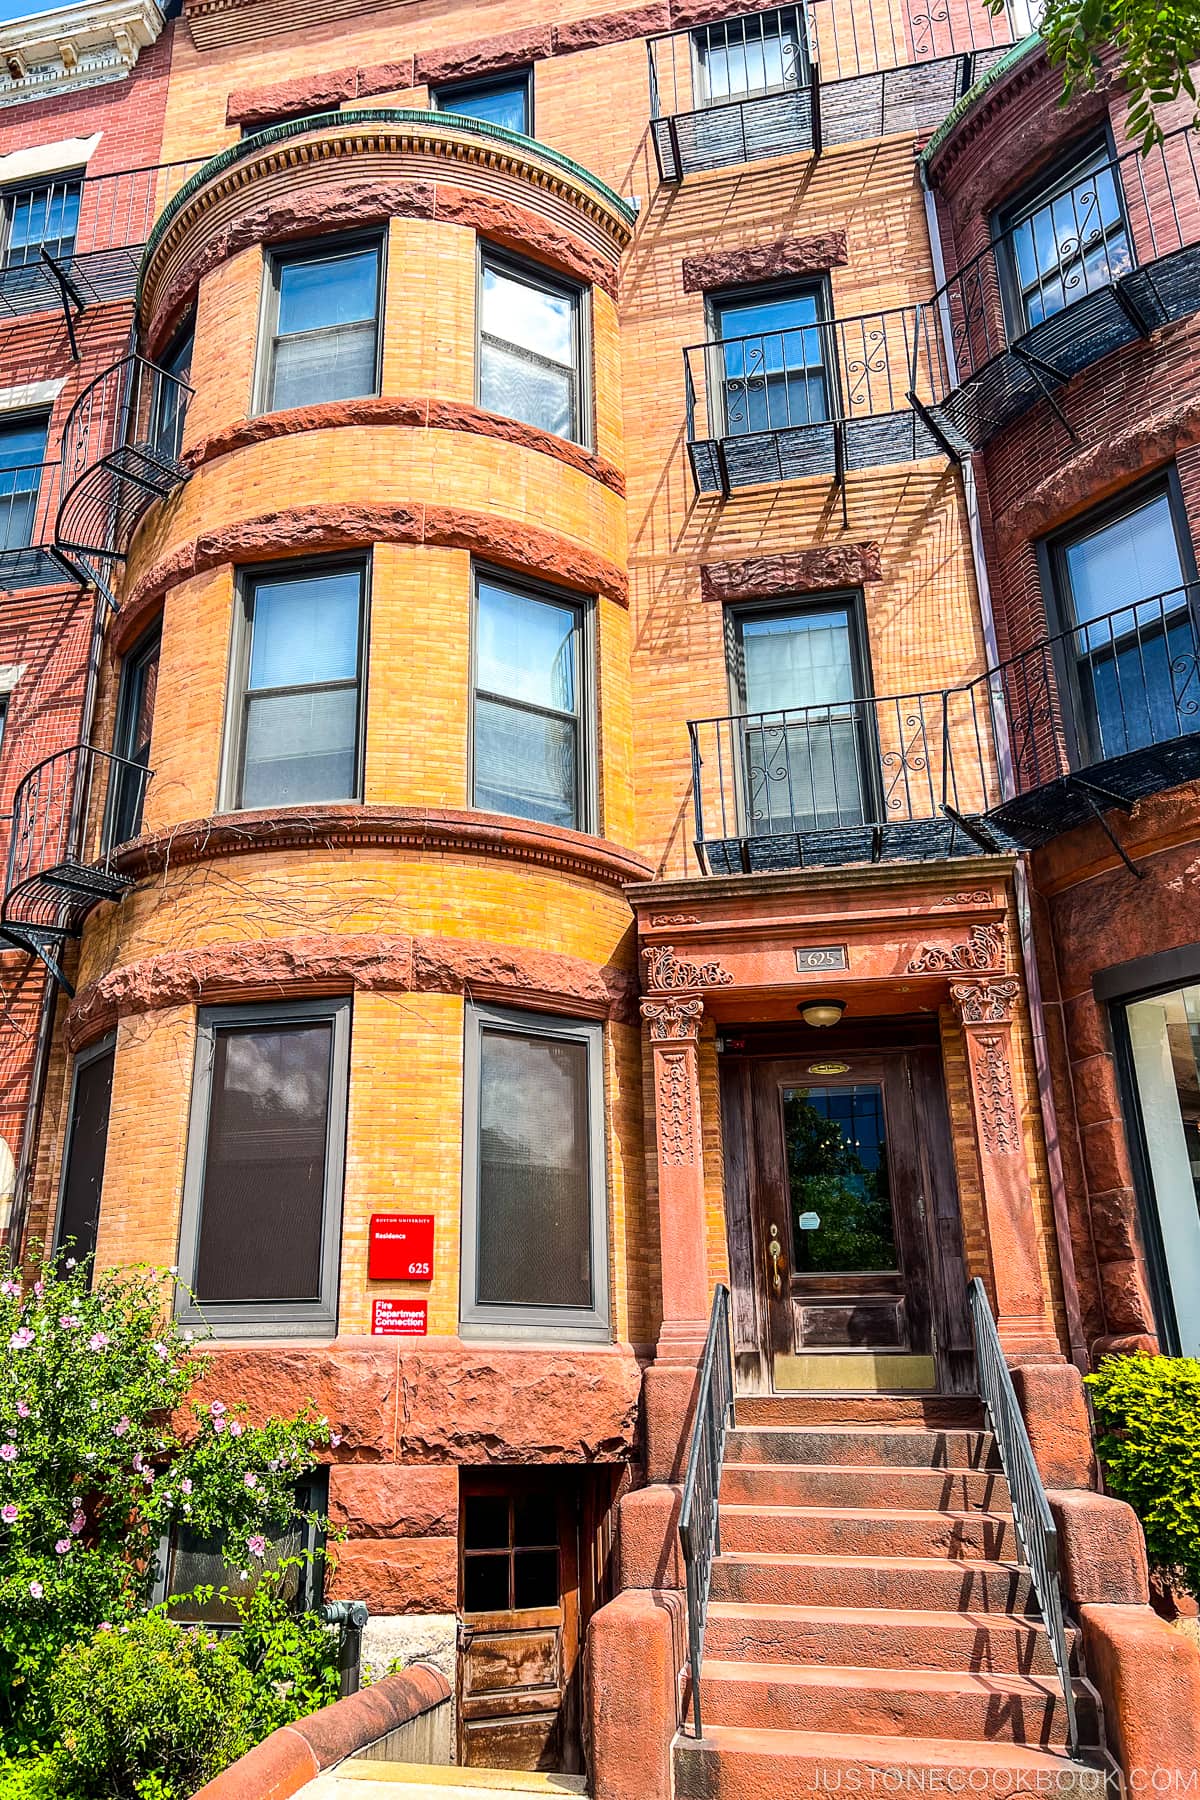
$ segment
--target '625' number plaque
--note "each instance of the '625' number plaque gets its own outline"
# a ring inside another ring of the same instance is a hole
[[[839,970],[846,970],[848,966],[847,950],[844,945],[796,947],[794,952],[796,968],[799,973]]]

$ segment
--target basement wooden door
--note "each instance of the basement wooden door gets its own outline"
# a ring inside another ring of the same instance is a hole
[[[742,1185],[750,1231],[740,1259],[731,1241],[735,1291],[735,1334],[744,1349],[751,1312],[765,1373],[775,1388],[956,1390],[970,1381],[969,1333],[957,1198],[938,1060],[933,1049],[848,1047],[834,1055],[755,1055],[722,1070],[723,1116],[728,1118],[727,1181]],[[737,1294],[739,1260],[751,1270],[752,1295]],[[729,1194],[731,1221],[738,1195]]]
[[[464,1766],[581,1773],[579,1513],[578,1490],[549,1470],[528,1475],[479,1476],[464,1484],[460,1510],[460,1568],[462,1616],[459,1663],[458,1723],[459,1763]]]

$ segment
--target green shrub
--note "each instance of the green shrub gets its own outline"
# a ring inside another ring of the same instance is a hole
[[[1138,1355],[1105,1357],[1096,1374],[1087,1377],[1098,1427],[1098,1452],[1105,1466],[1108,1490],[1131,1505],[1144,1527],[1150,1562],[1172,1584],[1200,1597],[1200,1360]]]

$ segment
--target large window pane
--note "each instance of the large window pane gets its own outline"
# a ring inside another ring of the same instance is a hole
[[[213,1034],[211,1091],[194,1287],[199,1301],[315,1300],[319,1298],[333,1028],[331,1020],[296,1025],[218,1029]]]
[[[1097,288],[1117,280],[1133,266],[1119,185],[1106,141],[1089,149],[1074,166],[1008,216],[1010,257],[1020,305],[1018,331],[1034,327]]]
[[[66,1247],[79,1260],[94,1253],[106,1156],[115,1055],[111,1046],[96,1053],[81,1055],[76,1062],[68,1140],[65,1155],[56,1248]]]
[[[441,88],[434,93],[433,102],[437,111],[453,113],[525,134],[531,131],[529,112],[530,82],[528,70],[513,76],[505,76],[495,80]]]
[[[372,394],[376,387],[379,248],[373,245],[335,253],[280,260],[275,266],[275,316],[268,407],[275,409]]]
[[[483,265],[480,311],[480,405],[562,437],[581,440],[580,300],[578,291],[489,259]]]
[[[755,95],[795,88],[807,80],[801,8],[794,6],[775,12],[724,21],[698,29],[693,35],[697,97],[706,106],[725,104]]]
[[[1165,1268],[1182,1355],[1200,1357],[1200,987],[1191,986],[1135,1002],[1126,1009],[1137,1094]]]
[[[7,239],[5,247],[5,266],[9,268],[40,263],[42,246],[57,260],[70,256],[74,249],[81,197],[81,182],[76,178],[55,181],[36,188],[17,191],[5,198]]]
[[[734,436],[825,422],[830,414],[820,296],[814,287],[772,297],[722,303],[717,310],[721,366],[717,372],[723,403],[723,418],[713,422],[718,435]]]
[[[483,1305],[591,1308],[592,1292],[587,1044],[485,1029],[481,1040],[477,1300]]]
[[[114,766],[110,837],[112,844],[122,844],[138,834],[141,824],[150,758],[161,648],[161,628],[156,628],[148,639],[126,659],[121,676],[115,750],[121,761]]]
[[[242,804],[248,808],[342,799],[354,794],[357,745],[357,689],[346,688],[330,690],[315,689],[292,694],[252,698],[248,704],[243,769]]]
[[[0,551],[27,548],[34,542],[38,499],[46,450],[48,422],[45,416],[23,417],[0,425]]]
[[[582,770],[580,764],[580,655],[581,621],[578,609],[522,592],[482,576],[477,582],[476,647],[472,804],[479,807],[570,827],[582,825]]]
[[[895,1270],[896,1258],[882,1089],[874,1083],[840,1088],[783,1089],[782,1095],[795,1265],[800,1273],[863,1273]]]

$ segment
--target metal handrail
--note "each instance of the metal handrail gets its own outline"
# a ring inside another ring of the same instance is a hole
[[[704,1636],[713,1559],[720,1554],[719,1491],[726,1436],[733,1414],[733,1364],[730,1328],[730,1293],[725,1284],[716,1285],[703,1357],[701,1362],[693,1427],[679,1522],[679,1534],[685,1564],[689,1669],[695,1737],[702,1737],[700,1686]]]
[[[140,798],[153,775],[150,770],[132,760],[81,742],[52,753],[27,770],[14,791],[4,895],[5,906],[21,884],[33,881],[66,860],[110,870],[120,844],[111,821],[114,782],[125,780],[135,784]]]
[[[975,1276],[968,1291],[980,1394],[994,1434],[1010,1493],[1017,1536],[1037,1597],[1064,1695],[1069,1753],[1074,1757],[1080,1746],[1070,1659],[1065,1636],[1059,1568],[1057,1531],[1000,1341],[985,1285]]]

